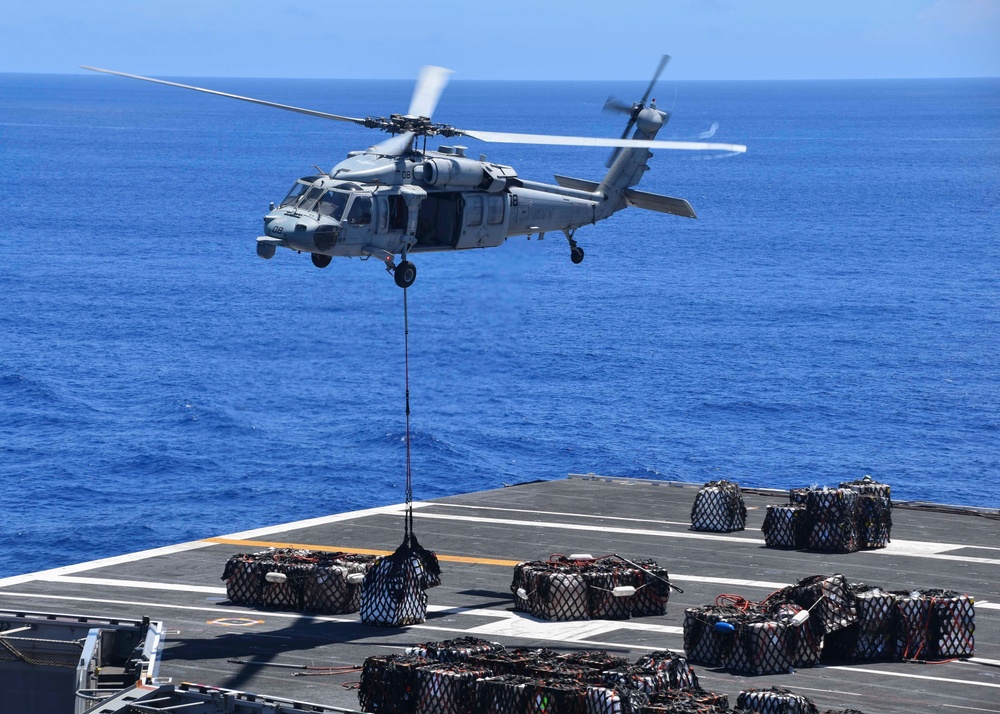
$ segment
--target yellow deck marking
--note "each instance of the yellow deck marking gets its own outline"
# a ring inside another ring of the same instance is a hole
[[[217,544],[262,547],[287,548],[328,552],[346,552],[368,555],[389,556],[393,551],[347,547],[263,541],[234,539],[221,537],[206,538],[201,542],[208,542]],[[444,555],[437,553],[438,561],[448,562],[511,567],[515,566],[521,561],[452,555]]]

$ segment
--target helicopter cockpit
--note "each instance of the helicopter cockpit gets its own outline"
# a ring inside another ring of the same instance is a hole
[[[307,177],[296,182],[281,203],[279,207],[305,212],[314,212],[321,218],[329,218],[339,223],[342,222],[353,225],[363,225],[371,223],[372,213],[372,197],[356,184],[342,183],[331,186],[328,179],[321,177]]]

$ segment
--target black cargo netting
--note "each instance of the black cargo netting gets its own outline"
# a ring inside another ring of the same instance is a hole
[[[716,628],[716,624],[723,621],[731,623],[736,622],[745,617],[745,611],[735,607],[710,605],[686,609],[683,627],[684,647],[687,658],[692,662],[708,666],[723,666],[734,644],[735,634],[735,625],[733,630]]]
[[[524,675],[530,667],[539,662],[551,661],[558,658],[558,653],[547,649],[532,649],[518,648],[512,650],[508,650],[471,656],[468,661],[473,664],[487,668],[497,675]]]
[[[805,609],[792,602],[762,603],[772,620],[786,624],[785,638],[785,647],[791,662],[791,666],[796,668],[801,667],[814,666],[820,662],[824,641],[822,625],[811,618],[800,624],[795,624],[795,617]]]
[[[504,652],[504,646],[499,643],[489,641],[474,637],[462,637],[439,642],[429,642],[410,647],[405,650],[405,654],[416,655],[440,662],[463,662],[472,661]]]
[[[879,588],[858,584],[852,584],[851,588],[854,595],[857,620],[854,624],[830,635],[824,647],[824,653],[836,658],[852,661],[866,661],[895,658],[895,637],[897,617],[896,596]]]
[[[726,669],[733,672],[758,675],[786,672],[792,668],[793,647],[790,641],[789,627],[787,623],[770,620],[763,614],[744,617],[742,621],[734,623],[735,629],[732,646],[724,662]]]
[[[417,683],[417,703],[415,714],[475,714],[475,681],[491,675],[488,670],[466,666],[460,663],[449,662],[433,664],[419,668],[416,673]]]
[[[846,628],[857,621],[857,616],[853,592],[846,579],[841,573],[828,576],[819,575],[806,578],[793,585],[772,595],[768,600],[792,602],[805,609],[810,611],[810,621],[817,620],[822,626],[822,635]]]
[[[940,590],[921,590],[911,592],[895,591],[897,618],[895,653],[897,659],[940,659],[973,656],[974,650],[975,611],[973,598],[955,592]]]
[[[227,561],[222,578],[226,584],[227,598],[231,603],[253,607],[260,605],[263,582],[263,578],[259,571],[260,567],[259,562],[262,553],[234,555]]]
[[[698,531],[721,532],[744,530],[747,512],[738,483],[721,480],[706,483],[697,493],[691,513],[691,529]]]
[[[617,555],[574,560],[554,554],[549,560],[521,562],[515,568],[510,588],[514,595],[515,609],[547,620],[628,619],[634,616],[661,615],[665,614],[671,588],[668,571],[649,559],[626,560]]]
[[[640,657],[636,662],[637,666],[655,671],[661,675],[659,689],[676,689],[697,688],[699,684],[698,678],[685,657],[677,653],[667,650],[662,650],[649,653]]]
[[[588,687],[586,691],[585,714],[638,714],[643,706],[648,703],[648,696],[640,689],[625,687]]]
[[[858,493],[849,489],[825,489],[809,491],[806,502],[807,526],[806,547],[814,551],[837,553],[850,553],[858,550],[857,520],[856,510]]]
[[[475,699],[475,711],[479,714],[506,714],[527,712],[529,701],[533,695],[536,679],[518,675],[499,675],[478,680],[474,685]]]
[[[800,547],[825,552],[849,553],[862,549],[884,548],[890,541],[892,516],[891,486],[874,481],[869,475],[860,480],[841,483],[839,489],[799,488],[789,490],[789,504],[785,506],[769,506],[762,529],[767,547]],[[805,514],[798,514],[795,508],[805,506]],[[793,521],[801,522],[802,531],[797,531]]]
[[[410,655],[376,655],[366,659],[363,666],[358,692],[359,702],[363,711],[384,714],[414,714],[418,699],[417,669],[431,663],[426,659]]]
[[[575,681],[550,678],[542,678],[535,681],[530,691],[525,714],[548,714],[553,713],[584,714],[585,698],[586,687]]]
[[[360,601],[361,620],[369,625],[400,626],[421,623],[426,620],[427,600],[425,590],[440,584],[440,568],[436,555],[420,546],[415,536],[408,532],[406,538],[393,554],[378,559],[364,578]]]
[[[234,604],[249,606],[339,614],[358,611],[360,584],[351,581],[350,576],[354,574],[364,575],[375,560],[374,556],[332,552],[272,548],[252,554],[238,554],[228,559],[222,577],[226,583],[228,599]]]
[[[765,518],[761,529],[765,539],[765,546],[770,547],[793,548],[801,548],[805,547],[806,525],[806,507],[801,504],[791,504],[787,505],[771,505],[767,506]]]
[[[729,712],[729,701],[727,696],[706,691],[699,688],[693,688],[686,690],[673,690],[657,692],[649,695],[649,703],[640,709],[640,714],[725,714]]]
[[[746,709],[757,714],[819,714],[818,710],[814,703],[806,697],[799,695],[778,687],[773,687],[767,690],[749,689],[740,692],[737,699],[736,709]]]
[[[304,594],[304,607],[305,611],[329,614],[340,614],[357,612],[360,606],[361,582],[365,575],[375,562],[375,555],[337,554],[337,557],[319,562],[313,576],[305,581]]]

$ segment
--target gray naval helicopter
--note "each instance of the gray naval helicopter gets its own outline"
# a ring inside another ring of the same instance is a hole
[[[318,173],[297,180],[285,198],[264,217],[264,235],[257,238],[257,253],[263,259],[273,258],[278,247],[309,253],[315,267],[324,268],[337,256],[379,259],[400,287],[408,288],[416,279],[416,267],[408,258],[413,253],[497,247],[511,237],[561,231],[569,242],[572,263],[581,263],[585,254],[574,238],[578,228],[604,219],[629,206],[696,219],[696,215],[687,200],[633,190],[648,169],[651,148],[738,153],[747,151],[743,145],[654,140],[671,115],[646,102],[670,56],[664,55],[642,99],[630,105],[610,98],[604,108],[629,115],[621,139],[525,134],[469,130],[430,121],[451,71],[438,67],[422,68],[407,114],[360,118],[338,115],[163,80],[92,67],[84,69],[232,98],[252,103],[381,130],[393,136],[365,150],[352,152],[327,173]],[[513,167],[467,156],[464,145],[440,146],[437,151],[426,149],[427,136],[451,138],[464,136],[486,142],[607,147],[615,149],[606,165],[609,170],[600,182],[555,175],[557,186],[519,178]]]

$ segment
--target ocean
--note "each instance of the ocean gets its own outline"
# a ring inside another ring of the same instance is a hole
[[[1000,508],[1000,79],[773,82],[677,82],[663,79],[654,95],[673,115],[659,138],[693,139],[718,121],[715,141],[747,144],[747,154],[723,158],[656,151],[640,189],[689,199],[698,221],[631,209],[576,233],[587,259],[574,266],[564,237],[514,238],[498,249],[414,256],[420,276],[408,292],[413,483],[416,500],[580,473],[699,482],[724,478],[749,486],[835,485],[868,474],[892,485],[894,498]],[[405,472],[403,294],[376,262],[337,259],[324,271],[288,250],[265,262],[254,255],[263,214],[295,181],[383,138],[363,128],[105,75],[3,75],[0,80],[0,474],[5,496],[0,537],[0,577],[277,523],[403,501]],[[600,112],[609,93],[630,101],[641,96],[645,82],[453,82],[446,89],[434,119],[468,129],[619,136],[624,118]],[[196,79],[193,84],[339,114],[362,116],[406,111],[410,81]],[[513,166],[522,178],[548,182],[555,173],[596,180],[603,176],[604,149],[494,145],[467,140],[470,154]],[[374,543],[357,547],[394,548],[403,532]]]

